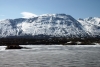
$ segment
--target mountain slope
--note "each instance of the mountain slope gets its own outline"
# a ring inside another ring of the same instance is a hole
[[[40,35],[47,35],[59,37],[61,36],[70,37],[84,37],[88,36],[87,31],[89,30],[85,30],[84,26],[85,28],[84,24],[81,23],[84,21],[79,22],[69,15],[63,14],[43,14],[45,15],[36,16],[38,17],[29,18],[25,18],[11,19],[1,20],[0,23],[0,37],[15,36],[20,36],[33,35],[31,36]]]
[[[91,17],[84,19],[80,19],[78,20],[82,25],[89,35],[94,36],[92,37],[99,36],[100,36],[100,18],[98,17]]]

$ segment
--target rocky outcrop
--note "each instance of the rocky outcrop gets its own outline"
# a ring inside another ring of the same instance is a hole
[[[5,48],[8,49],[21,49],[24,48],[18,45],[9,45]]]

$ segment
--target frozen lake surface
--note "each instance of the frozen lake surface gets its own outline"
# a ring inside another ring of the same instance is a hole
[[[49,46],[51,45],[26,45],[26,47],[32,48],[30,49],[12,50],[4,50],[5,46],[0,46],[0,67],[100,67],[100,47],[99,45],[95,45],[89,46],[90,45],[84,46],[77,45],[75,46],[76,45],[70,46],[54,45]]]

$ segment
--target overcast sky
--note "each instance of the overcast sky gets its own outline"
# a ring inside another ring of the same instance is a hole
[[[25,17],[23,18],[27,17],[36,16],[43,14],[51,14],[64,13],[72,16],[77,19],[80,18],[95,17],[100,17],[100,0],[0,0],[0,19],[9,19],[18,18]]]

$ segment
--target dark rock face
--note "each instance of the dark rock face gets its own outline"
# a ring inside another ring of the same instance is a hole
[[[24,48],[18,45],[9,45],[5,48],[8,49],[21,49]]]

